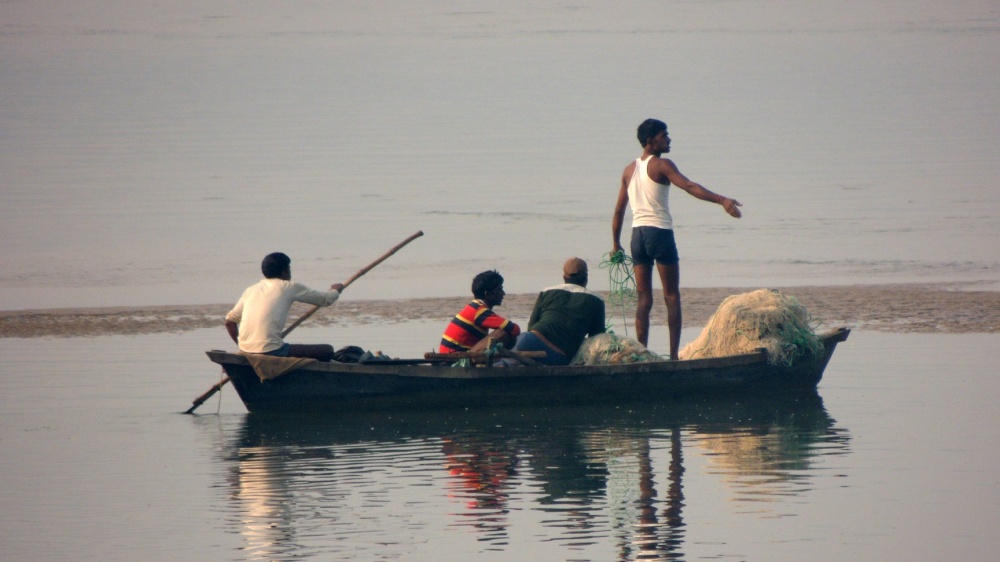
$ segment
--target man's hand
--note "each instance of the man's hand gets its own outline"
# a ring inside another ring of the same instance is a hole
[[[742,212],[737,208],[743,205],[739,202],[730,198],[725,198],[721,203],[726,212],[730,215],[735,218],[742,218]]]

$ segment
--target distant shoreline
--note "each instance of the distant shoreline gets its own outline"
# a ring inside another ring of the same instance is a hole
[[[1000,291],[967,290],[960,284],[875,284],[869,285],[774,287],[786,295],[796,298],[822,327],[846,326],[858,329],[895,332],[946,333],[1000,333]],[[0,338],[83,337],[179,332],[216,327],[221,331],[224,316],[232,304],[207,304],[168,306],[79,308],[35,310],[0,311]],[[352,300],[346,297],[333,306],[319,311],[308,320],[308,326],[352,325],[385,322],[438,321],[444,325],[469,297],[427,298],[392,300]],[[746,288],[721,288],[682,288],[684,323],[686,327],[703,326],[725,297],[750,291]],[[526,324],[536,294],[509,295],[496,311],[519,323]],[[665,324],[666,310],[659,297],[654,306],[652,322],[658,325]],[[609,303],[607,315],[614,324],[621,325],[623,310]],[[309,306],[292,310],[292,320],[305,312]],[[633,314],[632,305],[627,305],[624,313],[631,323]]]

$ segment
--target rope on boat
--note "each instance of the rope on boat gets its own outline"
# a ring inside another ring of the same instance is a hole
[[[613,307],[618,308],[621,312],[626,337],[628,337],[626,314],[626,305],[634,305],[637,301],[637,292],[631,257],[620,250],[616,252],[605,254],[603,260],[600,264],[600,268],[608,268],[610,288],[607,302]],[[609,332],[611,326],[609,321]]]

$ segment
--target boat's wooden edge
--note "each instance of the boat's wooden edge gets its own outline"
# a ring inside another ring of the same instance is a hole
[[[448,363],[399,364],[391,361],[379,361],[364,363],[314,363],[304,367],[303,371],[352,373],[363,374],[391,374],[397,376],[430,376],[446,378],[475,378],[501,376],[509,378],[534,377],[542,374],[550,376],[574,376],[584,374],[634,374],[652,372],[676,372],[695,371],[705,368],[717,368],[749,365],[766,362],[766,352],[759,352],[724,357],[679,361],[658,361],[613,365],[588,365],[509,367],[473,366],[455,367]],[[215,350],[206,352],[212,361],[224,366],[250,365],[248,360],[240,354]]]
[[[495,374],[499,371],[506,377],[535,376],[541,371],[550,375],[577,375],[583,373],[603,372],[609,374],[658,371],[683,371],[746,365],[767,361],[767,352],[762,348],[754,352],[727,356],[676,361],[656,361],[615,365],[536,366],[529,369],[481,366],[453,367],[438,360],[416,359],[400,359],[359,363],[314,363],[304,370],[339,372],[347,371],[360,373],[371,372],[376,373],[391,369],[401,376],[411,375],[422,376],[433,370],[438,376],[451,376],[462,378]],[[210,360],[221,365],[249,365],[248,361],[242,354],[218,350],[211,350],[206,352]],[[839,342],[846,341],[851,330],[844,326],[819,335],[826,347],[828,356]]]
[[[825,342],[843,342],[847,340],[851,332],[851,329],[846,327],[839,327],[835,329],[820,335],[820,338]]]

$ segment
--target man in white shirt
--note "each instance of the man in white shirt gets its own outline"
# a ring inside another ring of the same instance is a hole
[[[316,291],[300,283],[291,281],[290,258],[283,253],[277,252],[266,256],[262,262],[261,267],[264,279],[245,290],[237,304],[226,314],[225,327],[242,352],[264,354],[287,357],[301,357],[314,358],[321,361],[331,361],[334,355],[334,347],[328,344],[290,344],[283,341],[282,333],[293,302],[302,302],[321,307],[329,306],[337,301],[343,288],[341,283],[332,284],[330,291]]]

